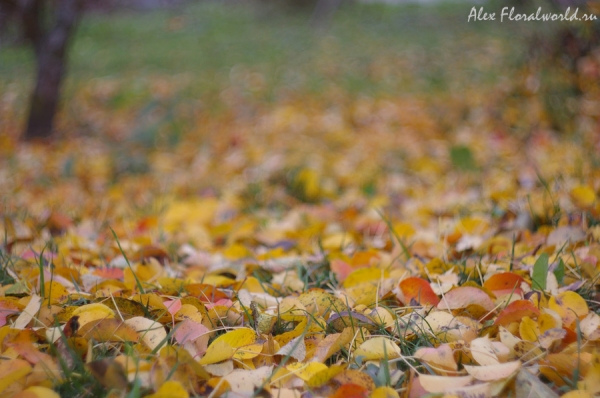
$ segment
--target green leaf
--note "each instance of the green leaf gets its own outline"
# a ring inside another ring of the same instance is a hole
[[[562,284],[564,280],[565,272],[565,265],[562,259],[560,259],[559,263],[555,270],[554,269],[554,274],[559,284]]]
[[[547,253],[542,253],[535,263],[533,267],[532,282],[533,288],[536,288],[540,290],[545,290],[546,286],[548,269],[548,259],[549,257]]]
[[[450,155],[452,163],[456,168],[464,171],[473,170],[477,168],[474,158],[471,151],[468,147],[464,146],[454,146],[450,148]]]

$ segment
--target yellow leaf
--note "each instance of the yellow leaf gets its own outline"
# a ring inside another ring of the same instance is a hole
[[[63,303],[68,299],[69,293],[64,286],[59,283],[55,281],[49,281],[44,283],[44,290],[46,295],[45,298],[51,304],[59,304]]]
[[[185,319],[189,319],[197,323],[201,323],[203,318],[202,315],[196,307],[190,304],[183,304],[182,306],[176,314],[177,318],[185,320]]]
[[[570,195],[573,200],[578,207],[585,208],[589,208],[593,206],[596,199],[596,195],[594,191],[590,186],[585,185],[581,185],[576,187],[571,190]]]
[[[183,386],[179,382],[175,381],[166,381],[155,393],[147,396],[147,398],[189,398],[189,395]]]
[[[346,296],[348,297],[350,306],[365,305],[369,306],[374,304],[377,302],[378,286],[372,282],[370,283],[362,283],[346,289]]]
[[[350,383],[363,387],[370,391],[375,390],[375,384],[373,380],[367,373],[352,369],[346,369],[341,372],[332,378],[332,380],[342,385]]]
[[[263,347],[262,343],[255,344],[257,335],[254,330],[247,328],[238,328],[240,329],[231,330],[220,336],[211,343],[206,352],[200,361],[202,365],[217,363],[236,356],[236,358],[241,359],[254,358],[259,346],[261,351]],[[243,347],[239,354],[236,352]],[[248,347],[248,355],[246,351]]]
[[[318,343],[314,357],[317,361],[323,362],[339,351],[344,348],[349,344],[353,337],[353,328],[347,327],[340,333],[335,333],[327,335],[325,338]]]
[[[370,398],[399,398],[399,394],[393,389],[390,387],[384,386],[376,388],[372,393],[371,392]]]
[[[200,225],[207,224],[212,218],[215,213],[219,203],[216,198],[206,198],[202,199],[182,201],[175,201],[168,206],[164,218],[165,231],[172,232],[179,230],[184,225]]]
[[[233,358],[240,360],[246,360],[254,358],[258,356],[263,350],[264,346],[262,342],[246,345],[238,348],[233,356]]]
[[[364,342],[355,350],[354,355],[355,357],[362,356],[366,360],[379,360],[387,358],[388,359],[392,359],[399,358],[401,355],[400,347],[389,339],[384,337],[374,337]]]
[[[367,268],[360,268],[352,272],[348,276],[344,281],[343,285],[346,289],[363,283],[373,281],[377,282],[389,276],[389,272],[380,268],[372,267]]]
[[[155,310],[162,310],[166,311],[167,309],[163,302],[162,298],[156,294],[150,293],[146,294],[137,294],[131,297],[131,301],[132,300],[139,303],[146,308],[149,308]]]
[[[376,323],[385,327],[386,328],[390,328],[394,327],[396,323],[396,319],[394,317],[390,312],[390,311],[382,307],[377,307],[369,314],[370,318]]]
[[[591,368],[587,372],[587,373],[582,381],[578,382],[578,388],[582,389],[592,394],[600,394],[600,363],[596,360]]]
[[[524,316],[521,321],[519,328],[520,337],[524,340],[528,341],[533,342],[537,341],[541,333],[537,322],[533,320],[528,316]]]
[[[565,326],[570,326],[576,319],[587,315],[589,311],[587,304],[583,298],[577,293],[570,291],[566,291],[551,297],[548,303],[548,307],[558,313],[562,320]]]
[[[393,225],[393,229],[396,235],[403,239],[408,238],[415,234],[416,231],[412,225],[407,223],[394,223]]]
[[[258,334],[267,334],[271,333],[271,331],[277,320],[277,317],[273,315],[264,312],[259,309],[257,303],[253,300],[250,305],[255,328]]]
[[[338,298],[322,289],[314,288],[303,293],[298,297],[298,301],[302,304],[309,313],[319,316],[326,317],[331,312],[338,312],[343,310],[346,308],[346,304]]]
[[[40,386],[32,386],[19,393],[12,398],[35,398],[33,397],[42,398],[62,398],[56,392],[49,388]]]
[[[542,333],[546,332],[548,330],[556,328],[562,328],[562,323],[560,319],[557,319],[551,315],[547,313],[542,313],[538,318],[538,324],[539,332]]]
[[[593,398],[593,395],[586,391],[579,390],[575,390],[567,393],[561,396],[561,398]]]
[[[333,365],[329,367],[314,374],[307,382],[307,386],[311,388],[317,388],[322,386],[329,382],[332,378],[344,371],[345,367],[338,365]]]
[[[81,327],[90,322],[97,320],[114,318],[114,311],[105,305],[98,303],[92,303],[94,304],[89,304],[79,307],[72,312],[72,316],[79,316],[78,322]]]
[[[9,360],[0,362],[0,394],[4,391],[12,384],[18,381],[22,378],[31,373],[32,369],[31,365],[27,361],[19,359],[13,359]]]
[[[236,260],[252,256],[252,252],[245,246],[238,243],[236,243],[229,246],[223,251],[223,255],[227,258],[231,260]],[[202,283],[212,284],[216,286],[221,286],[212,282],[206,282],[206,280]],[[235,280],[230,280],[232,284]],[[218,282],[222,284],[224,282],[220,281]]]
[[[313,362],[307,363],[298,362],[296,363],[287,365],[285,368],[303,380],[306,381],[310,380],[314,375],[323,370],[327,369],[327,366],[321,363],[317,362]]]
[[[354,239],[350,233],[344,232],[338,232],[327,236],[323,239],[321,244],[324,249],[332,251],[340,250],[349,245],[354,243]]]

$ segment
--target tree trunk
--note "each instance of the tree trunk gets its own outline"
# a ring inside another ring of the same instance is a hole
[[[61,85],[66,67],[68,45],[82,10],[81,0],[61,0],[55,8],[55,17],[53,26],[45,31],[43,24],[43,0],[23,0],[22,13],[24,32],[34,45],[37,64],[37,75],[35,87],[30,102],[30,107],[27,125],[23,138],[29,140],[50,138],[53,132],[55,116],[59,105]]]

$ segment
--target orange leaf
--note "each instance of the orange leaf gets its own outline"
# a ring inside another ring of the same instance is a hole
[[[5,300],[1,300],[3,301],[0,301],[0,326],[3,326],[7,324],[6,318],[10,315],[18,313],[20,309],[17,303]]]
[[[330,264],[330,267],[332,271],[336,276],[337,279],[340,283],[344,281],[353,270],[353,268],[346,262],[340,259],[333,259]]]
[[[367,398],[369,395],[369,391],[363,386],[351,383],[343,385],[337,389],[335,393],[330,396],[330,398]]]
[[[213,303],[221,299],[228,299],[229,297],[223,292],[215,287],[211,285],[205,284],[191,284],[184,287],[188,292],[191,295],[198,298],[201,302],[206,303]]]
[[[520,290],[521,283],[525,281],[521,276],[511,272],[505,272],[503,273],[495,274],[490,277],[482,286],[498,295],[508,294],[514,291],[516,295],[521,293],[521,288]]]
[[[109,267],[102,267],[104,268],[99,268],[94,271],[93,274],[107,279],[112,279],[123,280],[124,276],[124,274],[123,270],[119,268]]]
[[[527,316],[531,318],[536,317],[541,313],[530,301],[524,300],[518,300],[511,303],[503,310],[499,314],[494,323],[495,326],[506,326],[514,322],[520,322],[523,317]]]
[[[118,342],[123,341],[138,341],[139,337],[136,331],[131,327],[118,319],[112,318],[105,318],[91,321],[82,326],[77,332],[78,335],[88,338],[92,338],[99,342],[105,342],[114,341]]]
[[[416,277],[409,277],[409,278],[402,280],[399,285],[401,291],[404,297],[398,297],[408,305],[413,300],[421,305],[437,305],[440,301],[438,297],[432,289],[428,281],[422,278]]]

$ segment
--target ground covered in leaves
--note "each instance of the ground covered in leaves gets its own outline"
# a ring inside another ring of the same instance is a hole
[[[553,396],[586,397],[600,394],[599,308],[600,226],[600,146],[597,81],[586,75],[572,135],[556,131],[536,89],[517,95],[506,82],[453,93],[359,96],[333,85],[321,96],[297,95],[266,104],[251,96],[263,82],[260,72],[238,67],[220,96],[225,109],[215,113],[186,104],[175,107],[173,118],[189,119],[186,132],[170,143],[173,125],[159,123],[169,111],[158,105],[146,111],[143,122],[158,124],[149,146],[134,128],[134,104],[115,110],[120,84],[113,79],[91,81],[72,89],[77,116],[62,115],[61,124],[74,130],[93,127],[104,134],[74,134],[51,145],[21,144],[15,140],[19,103],[9,84],[1,106],[7,134],[0,137],[0,190],[2,197],[0,299],[0,396],[26,397],[98,397],[278,396],[289,397]],[[155,76],[146,89],[159,100],[173,96],[187,84],[186,76]],[[385,79],[389,58],[369,66]],[[409,56],[400,70],[408,74],[419,62]],[[535,72],[526,71],[521,82],[535,78]],[[599,70],[600,60],[589,58],[588,64]]]

